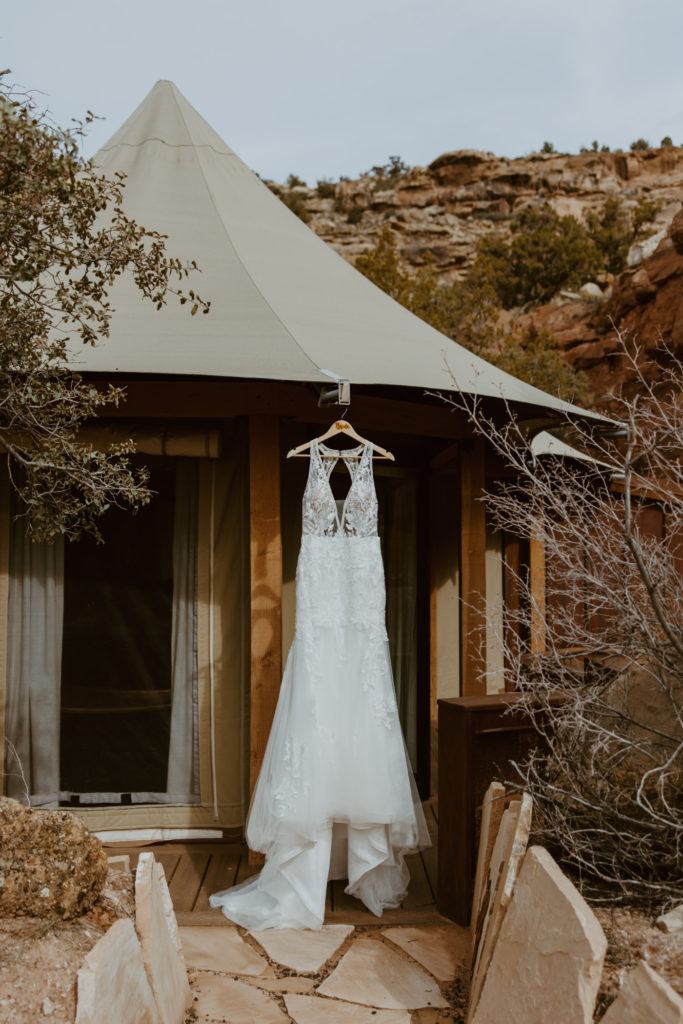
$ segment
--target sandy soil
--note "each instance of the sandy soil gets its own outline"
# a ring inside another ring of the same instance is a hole
[[[44,1020],[50,1024],[70,1024],[75,1020],[76,1000],[76,976],[85,956],[117,918],[134,916],[133,876],[110,871],[104,891],[89,913],[84,917],[70,921],[47,921],[36,918],[0,918],[0,1024],[32,1024]]]
[[[595,1020],[599,1021],[618,993],[623,978],[642,959],[657,972],[683,997],[683,930],[668,936],[655,927],[653,916],[640,909],[627,907],[609,908],[594,908],[596,915],[608,939],[608,944],[602,981],[597,1001]]]

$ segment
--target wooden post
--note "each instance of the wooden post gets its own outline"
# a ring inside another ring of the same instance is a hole
[[[486,694],[486,548],[485,510],[483,501],[479,500],[483,495],[485,484],[485,448],[483,438],[475,438],[471,447],[462,449],[460,466],[461,544],[460,574],[461,578],[461,696]]]
[[[521,562],[520,540],[516,537],[506,533],[503,538],[504,572],[504,614],[505,618],[504,635],[506,659],[505,668],[505,691],[513,691],[515,687],[515,680],[512,676],[510,670],[515,663],[519,653],[520,639],[520,623],[518,618],[520,611],[520,584]]]
[[[530,590],[531,607],[530,612],[530,645],[531,653],[543,653],[546,649],[546,561],[542,525],[540,523],[530,538],[529,556]]]
[[[275,415],[250,416],[249,427],[250,502],[251,629],[250,792],[254,789],[260,769],[277,701],[282,673],[281,635],[282,631],[282,557],[280,503],[280,462],[279,421]]]

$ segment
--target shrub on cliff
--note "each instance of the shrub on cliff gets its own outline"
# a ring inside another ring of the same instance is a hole
[[[324,178],[317,181],[316,189],[317,193],[320,198],[334,198],[336,194],[336,185],[333,181]]]
[[[596,274],[602,267],[602,259],[595,244],[584,227],[573,216],[560,216],[547,204],[540,209],[526,208],[511,222],[512,239],[508,240],[502,233],[491,233],[480,240],[472,273],[474,277],[486,281],[494,290],[504,308],[509,309],[529,303],[539,304],[548,301],[561,289],[577,287]]]
[[[614,274],[619,274],[626,268],[628,251],[634,242],[645,235],[647,227],[654,221],[659,208],[659,203],[640,197],[632,210],[627,209],[619,197],[608,197],[600,211],[586,211],[585,217],[588,233],[602,257],[605,270]]]

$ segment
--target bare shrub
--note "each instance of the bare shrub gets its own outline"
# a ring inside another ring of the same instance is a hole
[[[545,588],[533,585],[527,565],[514,572],[521,596],[519,610],[506,609],[504,644],[507,670],[543,742],[525,763],[514,766],[538,806],[541,837],[577,873],[584,892],[597,899],[668,903],[683,898],[683,363],[669,351],[661,352],[656,375],[636,347],[621,343],[637,386],[637,397],[614,398],[615,416],[622,426],[566,424],[565,435],[585,458],[567,458],[560,444],[531,443],[522,423],[512,419],[504,429],[488,419],[477,402],[469,405],[471,418],[513,470],[513,475],[485,499],[497,526],[508,535],[542,542],[545,561]]]

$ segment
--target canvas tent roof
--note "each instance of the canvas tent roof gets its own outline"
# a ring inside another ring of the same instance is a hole
[[[113,315],[110,338],[95,348],[73,348],[72,366],[82,371],[131,374],[154,373],[297,381],[330,381],[322,371],[328,370],[356,384],[377,384],[454,390],[568,411],[573,407],[487,364],[410,313],[353,269],[280,202],[201,117],[170,81],[160,81],[93,160],[108,177],[119,171],[127,174],[124,207],[140,224],[167,233],[169,253],[196,261],[202,272],[191,277],[189,286],[213,302],[210,314],[193,317],[173,300],[161,312],[142,300],[130,281],[118,281],[112,292]]]

